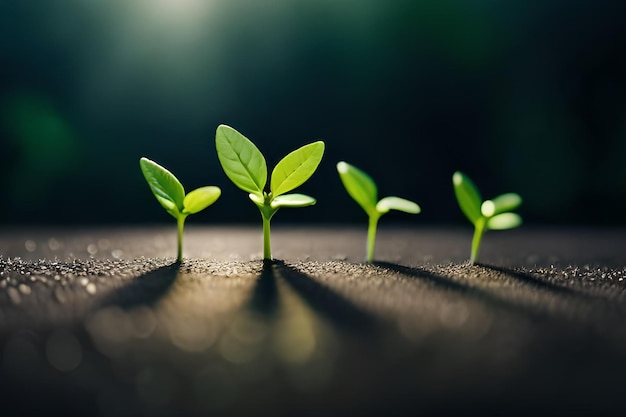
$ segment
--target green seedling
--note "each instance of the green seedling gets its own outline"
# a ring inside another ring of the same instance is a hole
[[[182,246],[184,223],[187,216],[201,211],[215,202],[220,197],[221,193],[220,188],[213,186],[207,186],[198,188],[186,194],[182,185],[178,179],[169,171],[155,162],[144,157],[140,159],[140,166],[143,174],[151,190],[158,201],[165,209],[165,210],[177,220],[178,232],[178,243],[177,260],[182,262]]]
[[[475,184],[464,174],[458,171],[453,174],[453,182],[455,194],[459,205],[464,214],[474,226],[474,233],[472,242],[470,262],[474,265],[477,261],[483,234],[488,230],[504,230],[518,227],[522,222],[521,218],[518,214],[510,212],[521,205],[522,201],[521,197],[517,194],[513,193],[507,193],[490,200],[482,201],[482,198]]]
[[[421,210],[419,206],[414,202],[401,198],[392,196],[383,198],[379,202],[376,184],[370,176],[361,170],[345,162],[338,162],[337,169],[342,182],[350,196],[362,207],[369,217],[369,221],[367,243],[367,262],[373,262],[374,256],[376,234],[378,221],[381,216],[393,209],[413,214],[418,214]]]
[[[325,147],[324,142],[319,141],[308,144],[288,154],[273,169],[268,193],[266,186],[268,174],[266,160],[257,147],[248,139],[236,130],[226,125],[219,125],[216,131],[216,146],[218,157],[224,171],[230,180],[239,188],[249,193],[249,197],[260,210],[263,223],[264,248],[263,255],[265,260],[271,260],[270,229],[270,221],[274,214],[282,207],[303,207],[316,204],[316,200],[309,196],[301,194],[285,194],[306,182],[316,170],[322,158]]]

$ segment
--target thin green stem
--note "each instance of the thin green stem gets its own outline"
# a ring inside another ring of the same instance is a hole
[[[470,263],[474,265],[477,261],[480,249],[482,238],[485,231],[486,218],[482,217],[476,221],[474,233],[472,241]]]
[[[270,234],[270,218],[266,218],[266,216],[262,214],[263,223],[263,227],[264,249],[264,260],[268,261],[272,259],[271,253]]]
[[[253,200],[259,209],[262,216],[263,228],[263,243],[264,247],[263,252],[264,261],[272,261],[270,235],[270,223],[271,219],[278,209],[278,208],[271,208],[272,196],[270,192],[270,194],[264,193],[264,203],[262,204],[254,200]]]
[[[377,224],[380,216],[375,214],[374,215],[370,215],[369,220],[368,232],[367,243],[367,262],[373,262],[374,258],[375,244],[377,228]]]
[[[177,218],[178,240],[177,262],[181,262],[182,260],[182,252],[183,238],[184,224],[186,217],[187,216],[182,215]]]

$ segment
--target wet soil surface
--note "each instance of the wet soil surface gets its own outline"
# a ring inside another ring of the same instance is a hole
[[[13,230],[0,234],[0,381],[1,415],[159,416],[480,415],[623,415],[626,374],[626,231],[586,229],[522,230],[486,234],[479,266],[466,263],[472,231],[465,229],[382,228],[379,232],[376,264],[364,264],[365,231],[357,227],[298,227],[273,229],[274,263],[261,261],[261,236],[256,227],[189,227],[186,234],[184,262],[175,263],[175,232],[169,227],[135,229]]]

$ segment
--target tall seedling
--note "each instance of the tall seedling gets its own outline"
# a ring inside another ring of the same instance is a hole
[[[188,215],[196,213],[204,209],[214,203],[220,197],[221,193],[220,188],[213,186],[207,186],[196,189],[186,194],[182,185],[178,179],[169,171],[155,162],[144,157],[140,159],[140,168],[150,188],[157,200],[169,214],[173,216],[177,221],[178,235],[178,243],[177,258],[178,262],[182,261],[182,247],[184,223]]]
[[[325,147],[324,142],[319,141],[308,144],[290,153],[281,160],[272,171],[269,192],[266,188],[268,174],[266,160],[257,147],[248,139],[236,130],[226,125],[219,125],[216,131],[216,146],[218,157],[224,171],[230,180],[239,188],[249,193],[249,197],[261,212],[263,224],[264,248],[263,255],[265,260],[271,260],[270,227],[270,220],[280,207],[303,207],[315,204],[316,200],[309,196],[301,194],[286,194],[306,182],[316,170],[322,158]]]
[[[488,230],[504,230],[514,228],[520,226],[522,222],[521,218],[518,214],[510,212],[521,205],[522,199],[518,194],[512,193],[503,194],[491,200],[482,201],[482,198],[477,188],[470,178],[458,171],[453,174],[453,184],[456,197],[459,205],[462,211],[468,219],[474,226],[474,233],[472,241],[470,261],[473,265],[477,262],[483,235]]]

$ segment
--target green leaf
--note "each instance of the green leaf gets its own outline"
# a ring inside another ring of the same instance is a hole
[[[183,204],[185,214],[194,214],[206,208],[215,202],[220,197],[221,193],[220,188],[213,186],[205,186],[192,191],[185,196]]]
[[[281,160],[272,171],[271,182],[271,187],[272,195],[275,197],[290,191],[301,185],[310,178],[317,168],[322,158],[325,147],[324,142],[319,141],[306,145],[290,153]]]
[[[169,171],[152,160],[144,157],[140,159],[140,167],[143,174],[155,197],[168,213],[177,218],[183,210],[183,202],[185,194],[184,188],[177,178]]]
[[[515,209],[521,205],[522,201],[521,197],[515,193],[507,193],[499,196],[491,200],[487,200],[483,203],[481,207],[481,211],[484,216],[489,217],[502,213],[511,211]]]
[[[416,214],[420,213],[421,209],[418,204],[409,200],[393,196],[382,198],[376,205],[376,208],[378,212],[382,214],[386,213],[392,209],[395,210],[402,211],[407,213]]]
[[[265,200],[263,195],[255,194],[256,193],[251,193],[250,192],[249,197],[257,206],[262,206],[265,204]]]
[[[307,195],[301,194],[286,194],[277,197],[272,200],[271,205],[272,208],[285,207],[303,207],[310,206],[316,204],[316,199]]]
[[[377,186],[371,177],[367,174],[354,166],[342,161],[337,164],[337,170],[340,176],[342,182],[348,193],[365,211],[369,215],[376,212],[376,205],[378,201]]]
[[[522,219],[518,214],[514,213],[503,213],[490,218],[489,218],[487,222],[487,228],[493,230],[504,230],[514,228],[520,226],[522,223]]]
[[[267,167],[265,159],[257,147],[248,139],[240,133],[231,127],[224,125],[219,125],[216,131],[216,148],[219,160],[225,173],[234,184],[241,189],[248,192],[262,195],[267,179]]]
[[[462,211],[471,222],[474,223],[481,217],[481,207],[482,199],[478,190],[472,181],[465,175],[462,172],[458,171],[453,174],[453,182],[455,194],[459,205]]]

